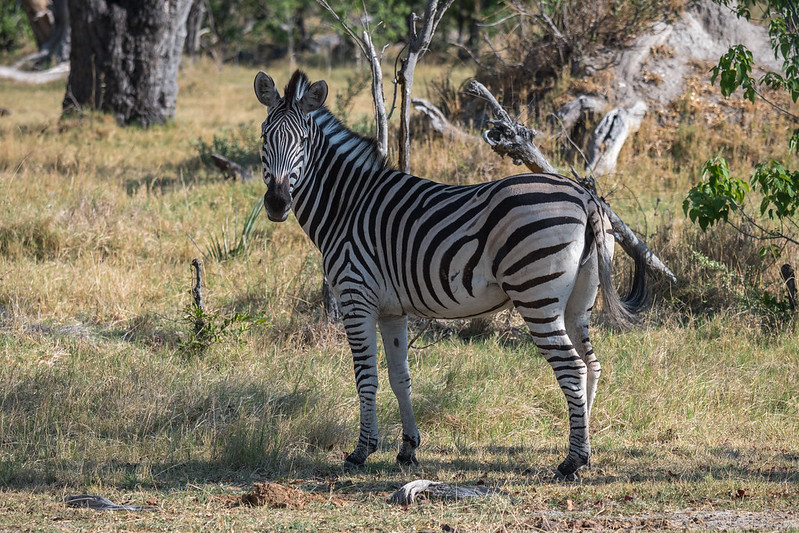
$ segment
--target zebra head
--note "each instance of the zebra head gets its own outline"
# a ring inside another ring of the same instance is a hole
[[[262,125],[262,138],[261,157],[264,181],[267,186],[264,202],[268,218],[273,221],[281,222],[286,220],[292,205],[292,194],[298,182],[302,179],[306,157],[306,148],[312,121],[310,114],[322,106],[326,98],[328,90],[327,85],[323,80],[310,84],[305,74],[299,71],[295,72],[286,88],[284,98],[280,96],[271,77],[262,71],[255,76],[254,87],[258,100],[268,108],[268,115]]]

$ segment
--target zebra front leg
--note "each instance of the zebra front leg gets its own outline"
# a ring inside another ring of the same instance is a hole
[[[376,322],[374,317],[361,312],[347,312],[344,321],[344,325],[352,352],[356,387],[359,396],[360,412],[360,431],[358,443],[353,452],[349,454],[345,460],[345,466],[360,466],[364,464],[368,456],[377,450],[379,443],[376,410],[376,395],[378,387],[377,361],[376,354]]]
[[[390,384],[398,402],[403,431],[401,447],[396,459],[399,464],[417,466],[418,462],[414,454],[420,443],[420,436],[416,423],[411,402],[411,382],[408,362],[407,317],[403,316],[382,317],[379,323],[385,349]]]

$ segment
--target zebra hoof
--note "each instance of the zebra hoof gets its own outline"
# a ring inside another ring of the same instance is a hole
[[[345,459],[343,464],[344,468],[349,469],[362,468],[364,465],[367,457],[360,453],[356,450],[348,455]]]
[[[588,461],[575,460],[572,456],[569,456],[559,465],[554,476],[556,481],[575,482],[580,480],[578,470],[584,466]]]
[[[567,475],[562,474],[558,469],[554,476],[554,480],[558,482],[564,482],[571,483],[580,481],[580,477],[577,471],[575,471]]]
[[[416,457],[413,453],[409,455],[401,453],[399,453],[396,458],[397,463],[401,466],[407,467],[411,467],[415,468],[419,466],[419,463]]]
[[[356,469],[360,469],[364,467],[365,461],[358,461],[357,458],[351,458],[351,454],[345,458],[343,464],[343,468],[349,470]]]

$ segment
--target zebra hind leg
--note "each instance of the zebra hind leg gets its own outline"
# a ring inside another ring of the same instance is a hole
[[[568,301],[566,309],[566,331],[587,368],[586,385],[586,426],[590,428],[590,418],[598,384],[601,373],[601,366],[594,352],[589,333],[589,323],[592,310],[596,297],[598,285],[596,269],[584,268],[579,271],[575,287]],[[590,466],[590,458],[586,466]]]
[[[579,479],[577,471],[589,462],[591,452],[588,434],[587,367],[580,355],[575,348],[567,330],[563,315],[554,310],[547,313],[540,310],[526,308],[524,303],[514,300],[517,309],[525,320],[532,334],[540,353],[550,365],[567,402],[570,428],[569,441],[569,451],[567,456],[557,469],[556,478],[568,481],[575,481]]]
[[[407,317],[401,316],[399,317],[384,317],[380,319],[379,323],[385,349],[390,385],[397,399],[403,429],[401,447],[396,459],[400,465],[417,466],[418,462],[415,452],[420,443],[420,436],[416,423],[411,402],[411,381],[408,363]]]

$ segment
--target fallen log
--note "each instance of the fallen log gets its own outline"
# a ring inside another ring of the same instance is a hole
[[[498,120],[488,121],[492,128],[483,133],[483,139],[501,156],[510,156],[515,164],[523,164],[534,172],[558,173],[534,143],[536,131],[514,121],[510,117],[487,88],[477,81],[471,81],[467,88],[469,92],[485,100],[491,107]],[[676,278],[669,268],[647,247],[610,207],[603,199],[598,197],[611,222],[616,240],[628,255],[634,256],[639,251],[646,259],[646,269],[651,274],[665,277],[672,282],[676,282]]]
[[[555,121],[562,129],[566,134],[570,134],[578,123],[595,114],[600,113],[607,107],[608,103],[604,98],[587,95],[582,95],[562,106],[554,116]]]
[[[451,124],[440,109],[430,102],[422,98],[413,98],[411,101],[415,109],[427,117],[430,127],[435,131],[445,137],[472,142],[479,142],[480,138],[478,136],[472,135]]]
[[[210,157],[216,167],[223,172],[223,176],[226,180],[231,178],[235,181],[238,177],[245,181],[250,181],[252,178],[252,173],[246,168],[235,162],[216,153],[212,153]]]
[[[33,84],[42,84],[67,78],[69,74],[70,68],[69,62],[63,62],[47,70],[39,71],[26,71],[11,67],[0,66],[0,79],[10,80],[22,83]]]

